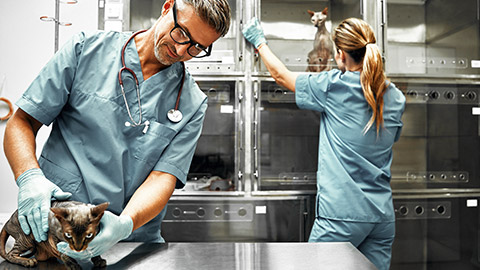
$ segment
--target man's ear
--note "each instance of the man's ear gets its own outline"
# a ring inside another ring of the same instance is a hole
[[[163,16],[167,14],[172,8],[175,0],[166,0],[162,8],[162,12],[161,15]]]

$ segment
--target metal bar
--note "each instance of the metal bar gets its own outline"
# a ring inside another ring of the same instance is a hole
[[[60,0],[56,0],[55,3],[55,20],[54,25],[55,23],[54,44],[54,52],[55,54],[58,50],[59,44],[59,30],[60,20],[59,16],[60,10]]]

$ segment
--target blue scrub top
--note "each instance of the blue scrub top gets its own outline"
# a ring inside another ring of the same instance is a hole
[[[120,214],[135,191],[153,170],[165,172],[177,176],[177,189],[184,186],[199,135],[200,136],[207,104],[207,98],[187,71],[178,109],[183,113],[183,119],[178,123],[172,123],[167,118],[167,112],[174,107],[181,82],[182,72],[182,63],[175,63],[144,81],[134,39],[130,41],[125,51],[126,66],[133,69],[139,80],[143,121],[147,120],[151,123],[145,135],[142,131],[145,126],[133,127],[125,127],[125,122],[130,120],[125,105],[118,80],[118,72],[121,67],[121,49],[131,34],[114,32],[98,32],[90,34],[81,33],[73,38],[50,60],[17,103],[18,107],[45,125],[53,124],[52,130],[39,159],[39,163],[46,177],[56,184],[63,190],[74,194],[71,199],[96,204],[106,201],[110,202],[109,210],[116,214]],[[133,233],[129,240],[134,241],[163,241],[160,232],[160,224],[165,212],[165,208],[156,218]],[[135,83],[131,75],[123,71],[123,79],[127,98],[134,121],[139,121],[139,112]]]
[[[330,71],[312,74],[302,74],[298,76],[295,86],[297,105],[302,108],[321,112],[318,165],[317,176],[317,217],[346,221],[363,222],[391,222],[395,220],[390,183],[391,175],[390,167],[392,162],[392,147],[395,141],[399,138],[402,126],[401,118],[405,107],[405,98],[402,92],[391,82],[384,96],[384,125],[377,136],[375,124],[364,134],[364,129],[371,116],[372,112],[365,99],[360,82],[360,72],[345,72],[335,69]]]

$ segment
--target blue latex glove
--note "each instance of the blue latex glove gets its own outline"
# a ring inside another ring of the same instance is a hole
[[[71,195],[72,193],[64,192],[57,186],[46,178],[40,168],[35,168],[26,171],[16,179],[16,183],[19,187],[18,198],[18,219],[23,232],[28,235],[32,232],[37,242],[39,242],[47,240],[47,233],[49,228],[48,223],[48,217],[51,205],[51,199],[54,198],[58,200],[67,200]]]
[[[81,252],[73,251],[66,242],[63,241],[57,244],[57,248],[59,252],[77,260],[88,260],[94,257],[101,255],[113,246],[120,241],[129,237],[133,229],[133,221],[130,216],[124,215],[118,216],[106,210],[100,221],[100,229],[98,233],[95,237],[89,244],[87,249]]]
[[[262,44],[267,42],[265,38],[263,30],[257,18],[252,18],[243,28],[242,32],[247,41],[248,41],[253,44],[253,46],[257,49]]]

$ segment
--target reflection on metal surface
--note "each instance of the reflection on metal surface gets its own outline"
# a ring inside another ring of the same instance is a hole
[[[101,257],[107,259],[107,269],[142,269],[183,270],[201,269],[218,270],[230,269],[243,270],[261,269],[266,270],[291,269],[316,269],[319,265],[323,269],[366,270],[376,269],[372,263],[350,243],[346,242],[320,243],[161,243],[123,243],[116,244]],[[64,265],[56,261],[40,262],[36,269],[65,269]],[[0,269],[26,269],[20,266],[11,264],[0,259]],[[92,263],[85,261],[80,263],[83,269],[92,269]]]

